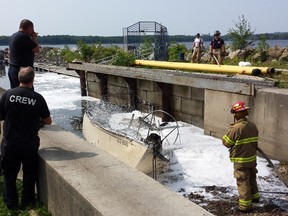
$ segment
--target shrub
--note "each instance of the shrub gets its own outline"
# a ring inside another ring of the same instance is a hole
[[[253,35],[254,31],[251,30],[250,24],[245,18],[243,14],[240,18],[239,16],[239,20],[238,22],[234,22],[235,26],[234,28],[229,28],[228,32],[228,36],[232,41],[232,49],[235,50],[239,49],[243,49],[252,43],[251,40],[249,43],[248,39]]]
[[[86,62],[90,62],[92,59],[92,57],[94,53],[96,46],[94,45],[88,45],[85,43],[81,41],[79,41],[77,45],[78,51],[79,49],[80,59]]]
[[[94,50],[94,52],[92,56],[92,59],[95,60],[99,60],[104,58],[109,57],[116,55],[118,51],[120,48],[116,46],[106,47],[105,47],[101,45],[97,45]]]
[[[180,53],[186,53],[187,51],[187,49],[185,45],[183,44],[179,44],[175,42],[173,42],[169,45],[168,49],[168,53],[169,59],[167,60],[172,61],[177,61],[181,60],[179,58]]]
[[[62,50],[61,48],[60,55],[66,62],[71,62],[75,59],[78,58],[78,54],[74,51],[72,51],[66,44],[65,46]]]
[[[257,51],[259,51],[259,52],[268,50],[270,47],[268,43],[266,41],[266,37],[265,35],[261,35],[260,38],[260,40],[258,44]]]
[[[117,54],[112,59],[111,63],[112,65],[121,66],[130,66],[134,64],[135,62],[136,56],[133,54],[131,54],[122,50],[118,50]]]

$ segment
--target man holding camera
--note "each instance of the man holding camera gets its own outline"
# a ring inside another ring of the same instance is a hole
[[[10,65],[8,73],[9,78],[10,82],[10,87],[13,88],[19,86],[18,74],[21,67],[29,67],[27,66],[33,67],[34,61],[34,54],[39,52],[40,48],[37,42],[38,33],[34,32],[34,25],[31,21],[27,19],[23,19],[20,23],[19,30],[11,36],[9,40],[10,57]]]

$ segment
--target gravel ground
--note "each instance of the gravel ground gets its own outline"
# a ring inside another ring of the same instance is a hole
[[[234,210],[238,205],[238,196],[230,196],[220,195],[219,200],[206,200],[203,196],[196,194],[193,193],[189,194],[188,198],[195,203],[201,206],[208,211],[218,216],[232,216],[237,215],[258,216],[287,216],[288,212],[284,210],[272,201],[274,200],[272,199],[267,199],[263,200],[263,199],[258,203],[257,204],[253,204],[253,211],[250,213],[243,213],[236,211],[238,210]],[[222,190],[215,187],[213,190],[214,193],[220,193],[218,192]],[[208,187],[208,190],[212,190],[211,188],[209,189]]]
[[[287,212],[288,204],[288,194],[277,192],[274,194],[265,194],[265,192],[262,192],[261,199],[259,203],[253,204],[253,211],[250,213],[245,213],[239,212],[234,208],[238,206],[238,196],[232,195],[234,193],[229,192],[231,189],[223,187],[212,186],[203,187],[206,193],[210,193],[216,198],[213,200],[206,199],[206,198],[198,193],[190,193],[187,197],[188,199],[201,206],[208,211],[217,216],[239,216],[243,215],[248,216],[288,216],[288,210]],[[288,165],[282,165],[278,168],[281,172],[283,177],[288,181]],[[285,206],[286,210],[282,208]],[[278,197],[281,196],[281,199]]]

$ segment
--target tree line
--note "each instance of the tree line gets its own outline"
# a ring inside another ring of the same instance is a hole
[[[119,44],[123,43],[123,36],[84,36],[62,35],[48,35],[46,36],[39,36],[37,41],[41,44],[49,45],[66,44],[76,44],[80,41],[89,44],[97,43],[102,44]],[[252,34],[250,40],[261,40],[262,37],[265,36],[266,40],[288,40],[288,32],[278,32],[274,33]],[[168,38],[168,42],[190,42],[194,40],[195,36],[193,35],[169,35]],[[9,40],[9,36],[0,36],[0,45],[8,45]],[[204,34],[200,36],[205,40],[203,41],[210,41],[214,37],[210,34]],[[230,40],[229,35],[222,35],[221,37],[225,40]],[[144,37],[142,37],[144,43],[145,38],[150,37],[153,39],[154,35],[147,35]]]

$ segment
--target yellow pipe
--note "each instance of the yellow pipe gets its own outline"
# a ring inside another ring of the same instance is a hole
[[[145,60],[135,60],[135,65],[156,67],[174,69],[179,69],[199,71],[209,72],[224,73],[233,73],[251,75],[256,75],[274,73],[275,69],[274,68],[264,67],[241,66],[225,65],[203,64],[192,63],[176,62],[157,61]],[[254,69],[258,69],[259,70],[254,70]]]

